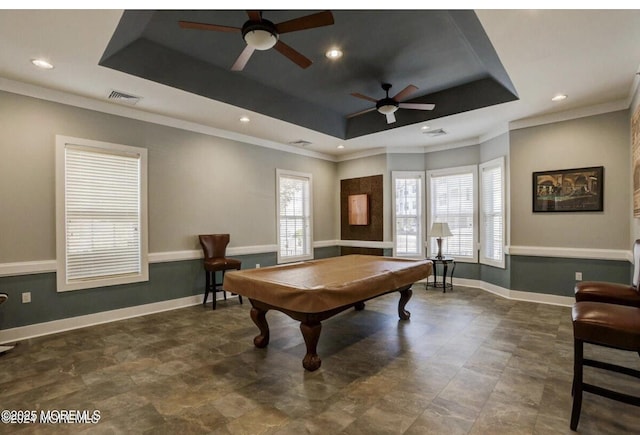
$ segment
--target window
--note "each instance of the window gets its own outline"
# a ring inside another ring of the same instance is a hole
[[[424,172],[392,171],[392,203],[394,204],[393,213],[394,255],[401,256],[424,258],[423,244],[423,194]]]
[[[67,291],[144,281],[148,281],[146,149],[67,137],[56,136],[56,185],[57,267],[57,291]]]
[[[479,165],[480,176],[480,262],[486,264],[504,268],[505,264],[504,254],[505,236],[505,205],[504,160],[502,157]]]
[[[300,173],[276,169],[277,181],[277,233],[278,245],[277,262],[281,263],[313,259],[312,234],[312,179],[311,174]]]
[[[429,186],[429,211],[428,228],[431,228],[432,222],[447,222],[453,235],[443,239],[443,255],[452,256],[457,260],[477,262],[477,248],[476,244],[477,236],[477,190],[476,186],[477,166],[466,166],[462,167],[427,172],[427,178]],[[432,256],[438,252],[435,238],[429,237],[429,251]]]

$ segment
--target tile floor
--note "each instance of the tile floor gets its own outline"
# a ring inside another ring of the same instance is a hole
[[[300,363],[306,349],[297,322],[274,310],[268,313],[272,340],[266,349],[254,348],[252,341],[258,330],[250,319],[248,301],[240,306],[235,298],[218,303],[218,310],[196,306],[28,340],[0,358],[0,410],[100,410],[98,424],[0,424],[0,433],[75,433],[348,434],[568,434],[571,403],[572,343],[570,308],[507,300],[478,289],[459,287],[447,294],[417,284],[407,308],[412,314],[410,321],[397,320],[397,293],[369,301],[364,311],[349,310],[324,322],[318,350],[323,366],[315,372],[305,372]],[[578,432],[586,434],[631,434],[640,431],[640,409],[586,393]],[[619,376],[611,376],[586,368],[585,380],[598,380],[639,395],[640,385]],[[585,352],[640,369],[639,355],[587,346]]]

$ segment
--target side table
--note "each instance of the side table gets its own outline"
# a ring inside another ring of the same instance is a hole
[[[440,258],[434,257],[428,257],[427,259],[433,262],[433,273],[434,279],[432,283],[427,280],[427,287],[442,288],[445,294],[447,289],[453,289],[453,276],[455,268],[455,262],[454,258],[450,257],[444,257]],[[442,265],[442,278],[441,282],[438,282],[438,265]],[[450,265],[452,266],[450,271],[449,278],[449,282],[447,282],[447,273]]]

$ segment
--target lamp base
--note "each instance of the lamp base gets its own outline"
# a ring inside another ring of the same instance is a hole
[[[438,248],[438,252],[436,256],[437,259],[441,259],[443,258],[442,253],[442,238],[437,238],[436,240]]]

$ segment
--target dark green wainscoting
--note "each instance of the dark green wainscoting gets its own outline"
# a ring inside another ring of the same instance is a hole
[[[511,289],[523,291],[573,297],[575,282],[575,272],[582,272],[582,281],[605,281],[629,284],[631,282],[632,266],[630,262],[626,261],[580,259],[526,256],[511,256],[510,268],[511,272]]]
[[[200,259],[157,263],[149,264],[149,281],[146,282],[65,292],[56,292],[56,273],[46,273],[4,277],[0,277],[0,291],[8,294],[9,298],[0,308],[0,329],[7,329],[130,307],[182,298],[197,295],[201,298],[204,294],[205,276]],[[234,256],[241,260],[243,269],[254,268],[258,263],[263,267],[275,265],[277,258],[275,252]],[[314,249],[315,258],[325,258],[339,255],[339,246]],[[25,304],[21,303],[23,292],[31,292],[32,302]]]
[[[182,298],[197,295],[200,301],[204,288],[204,274],[201,260],[186,260],[150,264],[150,278],[147,282],[58,293],[56,289],[56,273],[45,273],[5,277],[0,277],[0,291],[9,294],[9,300],[0,307],[0,329],[7,329],[130,307]],[[632,265],[626,261],[573,259],[523,256],[506,256],[506,269],[477,264],[457,262],[454,277],[482,281],[507,289],[563,296],[572,296],[575,283],[575,272],[582,272],[584,280],[596,280],[625,283],[631,282]],[[242,261],[243,270],[253,268],[258,264],[264,267],[276,264],[276,252],[235,256]],[[316,259],[331,257],[340,255],[340,246],[316,248],[313,253]],[[23,292],[31,292],[32,303],[23,304],[20,299]],[[392,255],[391,250],[384,249],[384,255]]]

